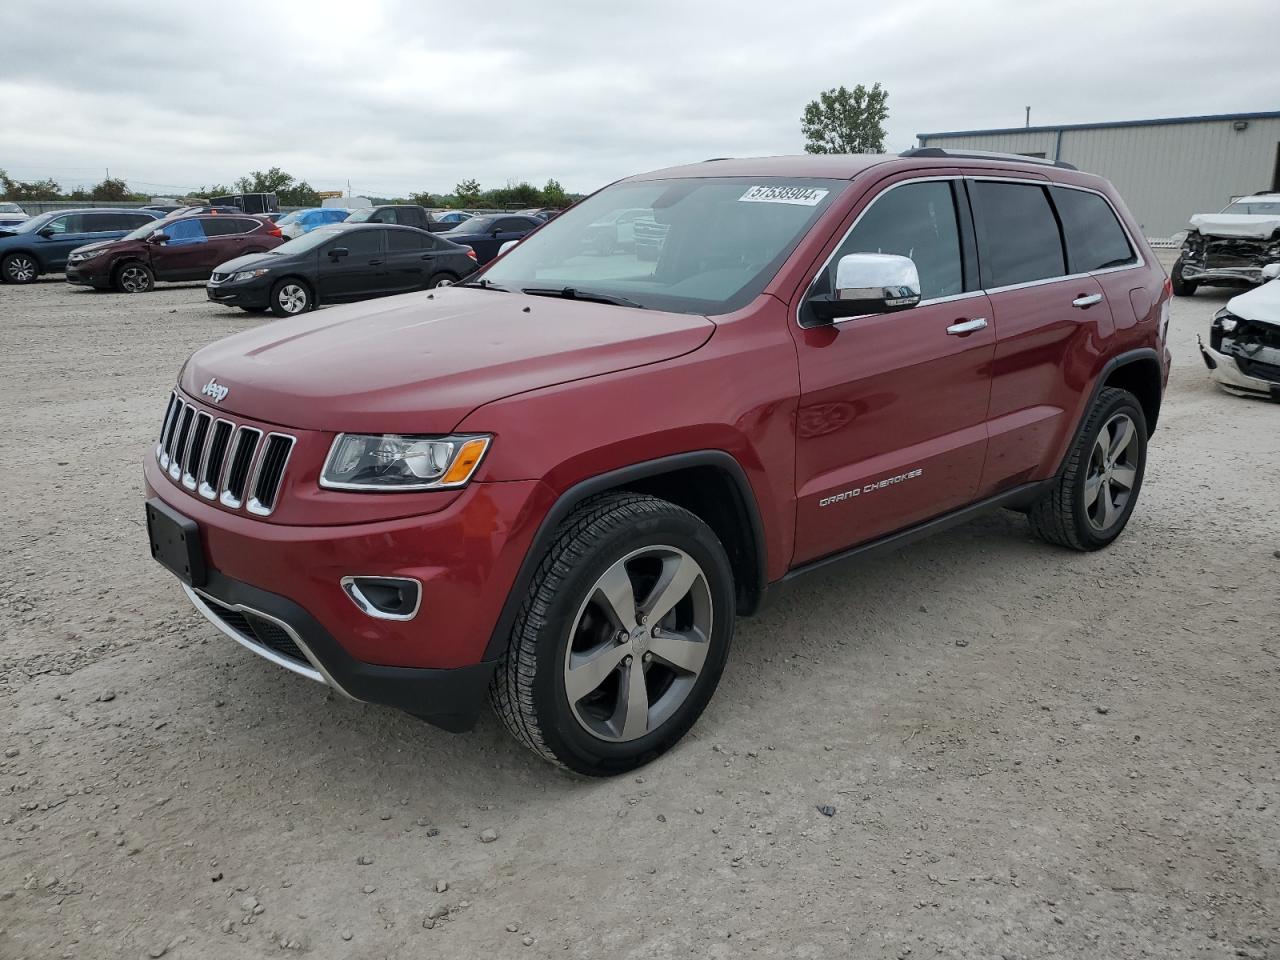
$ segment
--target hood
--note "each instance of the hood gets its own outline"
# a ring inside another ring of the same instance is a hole
[[[1226,303],[1226,309],[1232,314],[1243,319],[1273,325],[1280,327],[1280,279],[1270,281],[1245,293],[1233,297]]]
[[[81,246],[73,249],[71,253],[82,253],[89,251],[96,250],[121,244],[122,238],[115,238],[117,239],[99,241]]]
[[[261,253],[250,253],[222,263],[213,269],[216,273],[231,273],[295,262],[296,257],[285,255],[272,255]]]
[[[212,378],[229,390],[220,408],[247,417],[301,429],[358,432],[444,433],[453,429],[469,412],[488,402],[532,390],[671,359],[697,349],[709,339],[716,326],[705,317],[454,286],[328,309],[264,325],[205,347],[192,356],[181,375],[180,386],[195,398]]]
[[[1190,225],[1202,234],[1222,237],[1267,239],[1280,229],[1280,216],[1270,215],[1216,214],[1197,214],[1190,218]]]

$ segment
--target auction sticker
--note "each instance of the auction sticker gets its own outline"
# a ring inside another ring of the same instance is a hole
[[[778,203],[807,206],[816,206],[830,192],[826,189],[798,186],[751,186],[739,199],[740,202]]]

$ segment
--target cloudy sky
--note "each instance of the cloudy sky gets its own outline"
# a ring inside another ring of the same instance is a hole
[[[107,168],[142,192],[172,193],[277,165],[318,187],[387,196],[421,190],[446,191],[470,176],[491,187],[522,178],[540,185],[553,176],[571,191],[588,191],[622,175],[707,157],[801,152],[799,118],[805,103],[826,87],[881,81],[890,93],[889,150],[911,147],[918,132],[1020,125],[1029,103],[1033,125],[1280,109],[1280,78],[1274,0],[1046,3],[1041,0],[895,0],[891,4],[685,0],[612,4],[579,0],[292,2],[164,3],[66,0],[37,15],[32,4],[0,3],[0,167],[21,180],[52,176],[66,187],[99,181]]]

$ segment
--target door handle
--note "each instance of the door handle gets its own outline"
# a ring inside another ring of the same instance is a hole
[[[947,327],[946,331],[948,335],[964,336],[986,328],[988,324],[986,318],[979,317],[963,321],[957,322]]]
[[[1079,296],[1072,301],[1072,306],[1081,309],[1086,309],[1091,306],[1101,302],[1103,298],[1102,294],[1095,293],[1090,295],[1083,295]]]
[[[381,265],[384,261],[381,259],[372,259],[367,263],[370,265]]]

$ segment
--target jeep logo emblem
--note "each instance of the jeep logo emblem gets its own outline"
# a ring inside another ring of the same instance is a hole
[[[217,383],[216,378],[211,378],[209,382],[203,387],[201,392],[212,399],[214,403],[221,403],[229,393],[229,387]]]

